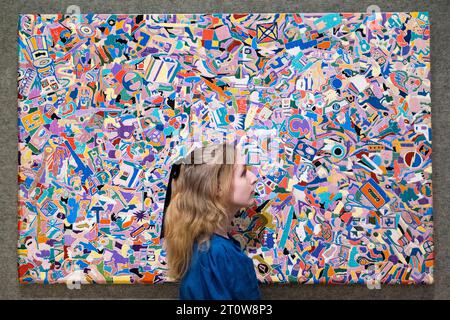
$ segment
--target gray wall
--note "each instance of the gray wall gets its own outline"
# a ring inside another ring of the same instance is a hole
[[[368,1],[364,0],[336,1],[313,0],[301,1],[262,0],[258,1],[213,1],[209,0],[195,1],[150,1],[134,0],[109,2],[109,1],[72,1],[2,0],[0,15],[1,19],[0,46],[1,57],[0,82],[0,144],[1,148],[0,165],[1,180],[0,189],[0,272],[1,276],[0,289],[0,299],[78,299],[82,298],[127,299],[178,299],[178,288],[177,284],[141,285],[83,285],[80,290],[70,290],[64,285],[19,285],[17,279],[17,258],[16,254],[17,232],[17,197],[18,193],[17,176],[18,155],[17,106],[17,26],[19,13],[49,13],[66,12],[68,5],[78,5],[83,13],[91,12],[100,13],[202,13],[221,12],[225,13],[240,12],[365,12],[369,5],[376,4],[385,12],[429,11],[431,26],[432,119],[433,149],[433,194],[435,227],[434,231],[436,260],[435,265],[435,284],[428,286],[382,286],[380,290],[370,290],[362,285],[333,286],[317,285],[261,285],[262,294],[264,299],[394,299],[450,299],[450,273],[447,269],[449,261],[449,234],[450,222],[447,201],[450,201],[450,196],[446,189],[449,185],[450,162],[449,157],[450,139],[448,135],[450,126],[448,122],[450,118],[445,112],[449,111],[450,92],[449,73],[450,54],[446,51],[449,46],[450,17],[450,0],[434,1]]]

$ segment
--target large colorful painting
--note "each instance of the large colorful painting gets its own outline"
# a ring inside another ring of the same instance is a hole
[[[75,280],[84,283],[151,283],[171,281],[166,275],[165,253],[159,236],[169,170],[173,159],[186,153],[188,144],[246,137],[247,158],[259,179],[257,205],[242,212],[234,221],[233,234],[253,260],[259,280],[266,283],[277,282],[342,284],[367,283],[374,280],[389,284],[429,284],[433,282],[433,247],[430,78],[430,28],[427,12],[391,13],[373,13],[111,15],[107,14],[63,15],[20,15],[18,26],[19,77],[18,82],[19,175],[18,270],[20,283],[65,283]]]

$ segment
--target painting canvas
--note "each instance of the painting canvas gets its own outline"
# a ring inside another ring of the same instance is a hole
[[[110,283],[149,284],[169,281],[160,229],[170,166],[175,158],[186,154],[189,145],[247,137],[247,160],[258,177],[256,206],[241,211],[234,221],[232,234],[253,261],[259,281],[266,283],[285,282],[304,284],[350,284],[377,281],[388,284],[429,284],[433,282],[432,150],[430,80],[430,27],[427,12],[374,12],[370,13],[110,14],[22,14],[18,22],[18,185],[18,274],[20,283]]]

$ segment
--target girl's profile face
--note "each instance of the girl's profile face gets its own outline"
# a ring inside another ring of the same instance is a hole
[[[241,148],[238,146],[236,149],[236,161],[234,169],[233,178],[233,191],[231,197],[231,205],[239,209],[245,207],[249,207],[255,204],[254,192],[255,194],[255,185],[257,181],[256,175],[251,172],[245,162],[245,160],[241,152]]]

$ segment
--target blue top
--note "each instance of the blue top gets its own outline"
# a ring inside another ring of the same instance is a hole
[[[180,282],[180,300],[260,300],[260,295],[257,277],[254,269],[252,260],[244,254],[240,247],[239,242],[232,238],[226,238],[217,234],[213,234],[210,240],[210,246],[208,251],[198,250],[198,244],[194,243],[193,253],[190,266],[187,272]]]

